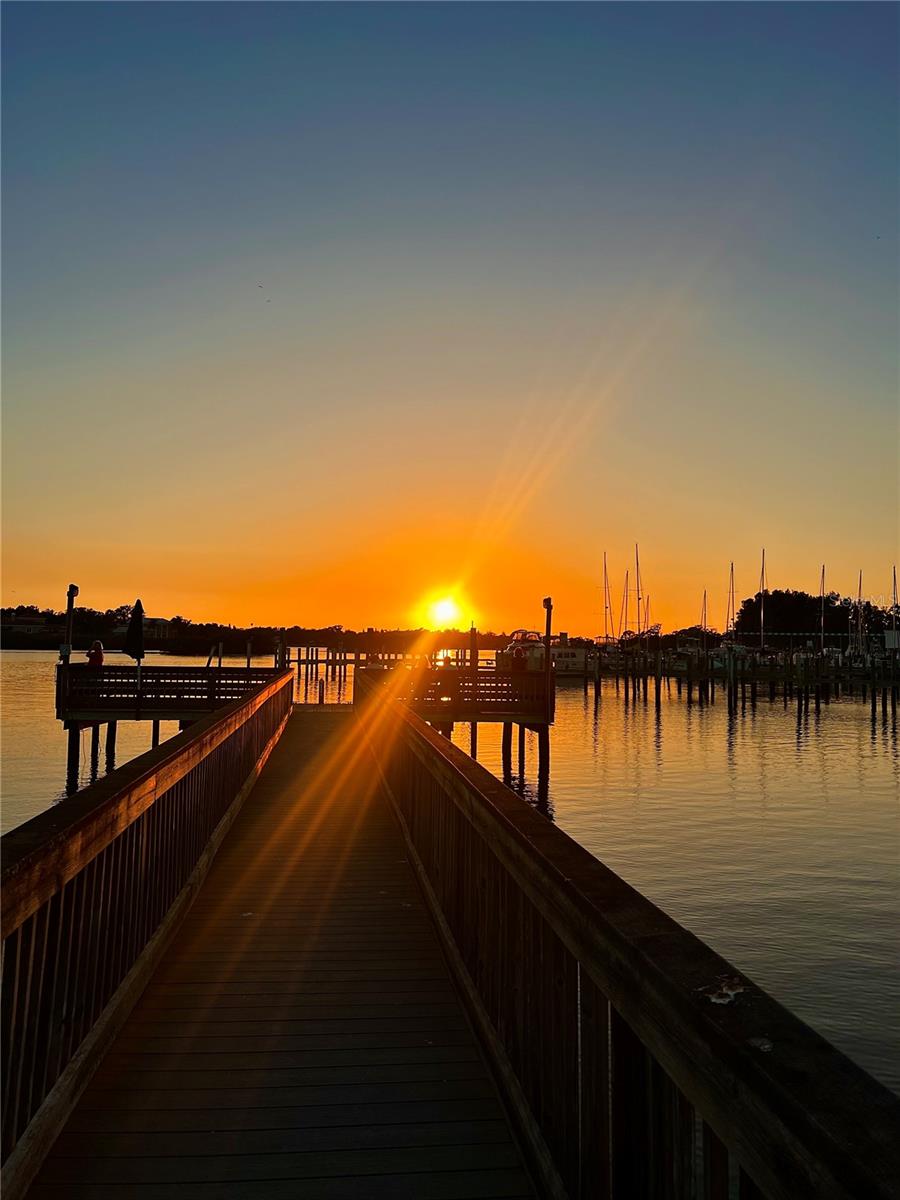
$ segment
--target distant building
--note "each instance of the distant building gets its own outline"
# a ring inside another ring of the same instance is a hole
[[[32,637],[51,638],[64,636],[65,626],[57,621],[42,615],[23,613],[14,615],[2,624],[2,633],[4,638]]]
[[[15,632],[26,634],[36,634],[48,632],[48,625],[47,618],[43,616],[31,615],[14,615],[10,627]]]
[[[150,618],[145,616],[144,621],[144,628],[145,636],[155,639],[167,639],[170,635],[170,620],[163,618]]]
[[[143,621],[144,636],[149,640],[167,640],[170,636],[170,629],[171,623],[169,619],[149,617],[145,615]],[[121,624],[114,629],[114,636],[124,636],[128,628],[127,624]]]

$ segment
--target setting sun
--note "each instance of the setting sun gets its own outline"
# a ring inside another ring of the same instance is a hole
[[[462,614],[459,604],[453,597],[445,596],[435,601],[430,605],[429,612],[430,622],[437,627],[446,628],[459,622]]]
[[[422,594],[417,602],[410,610],[410,616],[419,628],[426,628],[437,631],[453,628],[460,629],[467,628],[472,624],[477,624],[479,617],[464,589],[464,584],[453,580],[446,580]]]

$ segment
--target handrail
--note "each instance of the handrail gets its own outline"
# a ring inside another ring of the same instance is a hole
[[[87,664],[60,663],[57,668],[56,703],[58,719],[110,719],[131,714],[188,716],[217,709],[252,692],[279,675],[279,670],[271,667],[183,667],[159,666],[143,667],[139,675],[136,666],[116,664],[96,669]]]
[[[458,720],[495,718],[541,723],[553,718],[555,689],[544,672],[521,672],[501,671],[491,667],[474,670],[470,666],[427,668],[416,666],[407,670],[401,665],[393,669],[361,668],[354,676],[361,683],[381,683],[389,689],[392,696],[405,702],[426,719],[449,717]]]
[[[763,1196],[776,1200],[883,1200],[900,1195],[900,1100],[683,927],[674,921],[402,704],[386,705],[363,683],[362,730],[379,728],[369,741],[434,901],[454,943],[501,1065],[527,1108],[522,1124],[537,1133],[570,1197],[730,1196],[729,1176],[739,1177],[740,1199]]]
[[[55,1087],[78,1066],[81,1075],[69,1090],[78,1090],[89,1075],[90,1064],[79,1065],[79,1055],[136,972],[163,930],[188,903],[193,880],[206,866],[285,724],[292,704],[293,673],[285,670],[246,696],[198,721],[194,726],[2,837],[3,1037],[3,1158],[6,1163],[37,1113],[45,1111]],[[10,1180],[4,1166],[4,1189]]]

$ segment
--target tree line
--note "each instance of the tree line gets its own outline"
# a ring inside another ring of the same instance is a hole
[[[433,647],[466,648],[469,644],[469,630],[383,629],[352,630],[337,624],[323,627],[289,626],[242,626],[212,622],[194,622],[180,614],[169,619],[167,637],[146,637],[146,646],[178,654],[207,654],[221,642],[225,654],[244,654],[249,640],[254,654],[272,654],[281,637],[285,637],[288,645],[392,653],[404,652],[427,643]],[[65,624],[65,612],[33,605],[20,605],[0,609],[4,631],[4,645],[10,646],[22,641],[35,648],[55,648],[61,640],[59,631]],[[129,604],[103,611],[77,606],[73,613],[73,644],[78,649],[99,638],[107,649],[115,650],[124,637],[124,628],[130,619],[133,607]],[[482,648],[504,648],[510,640],[510,634],[479,631],[478,640]],[[14,622],[22,623],[40,617],[48,627],[48,632],[16,637]]]
[[[469,644],[468,630],[381,629],[353,630],[338,624],[320,627],[239,626],[214,622],[194,622],[180,614],[170,618],[167,637],[147,640],[148,647],[180,654],[207,654],[221,642],[224,654],[244,654],[249,640],[254,654],[272,654],[282,634],[289,645],[314,646],[353,651],[397,653],[419,648],[466,648]],[[823,598],[800,590],[777,589],[743,599],[736,616],[735,633],[743,637],[760,634],[760,605],[764,605],[765,635],[817,635],[822,625]],[[827,637],[844,636],[861,625],[865,636],[878,635],[900,623],[900,610],[893,606],[880,607],[867,600],[860,602],[831,591],[824,598],[824,629]],[[59,631],[65,620],[64,612],[32,605],[20,605],[1,609],[5,646],[26,645],[37,648],[55,648],[61,641]],[[99,638],[108,649],[116,649],[116,641],[125,635],[114,632],[128,625],[133,605],[127,604],[102,611],[84,607],[75,607],[73,642],[78,649]],[[709,645],[715,645],[722,637],[715,629],[692,626],[661,636],[662,644],[685,637],[706,638]],[[484,649],[503,648],[509,643],[510,634],[478,631],[479,646]],[[22,623],[38,617],[51,629],[31,635],[16,635],[14,623]],[[653,640],[661,635],[657,625],[650,633]]]

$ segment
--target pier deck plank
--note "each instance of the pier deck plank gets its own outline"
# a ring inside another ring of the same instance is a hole
[[[296,712],[220,851],[202,891],[147,989],[83,1096],[31,1189],[32,1200],[107,1200],[128,1195],[146,1200],[276,1200],[280,1197],[442,1200],[533,1196],[532,1184],[449,974],[392,815],[367,757],[354,758],[357,748],[347,714]]]

